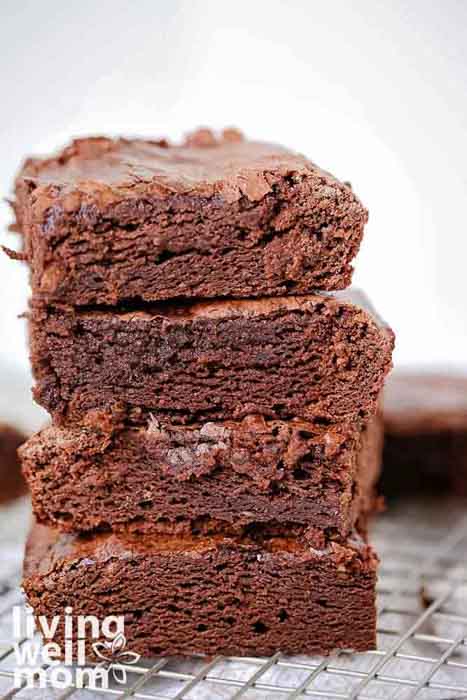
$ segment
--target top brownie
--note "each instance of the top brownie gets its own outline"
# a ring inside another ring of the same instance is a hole
[[[218,139],[210,130],[198,130],[181,145],[171,145],[166,142],[101,138],[78,139],[53,158],[28,158],[17,178],[15,199],[16,229],[24,234],[24,255],[31,267],[34,299],[50,303],[65,302],[72,305],[115,304],[126,299],[152,301],[177,298],[249,297],[307,293],[313,290],[337,290],[349,286],[352,274],[351,262],[359,248],[368,214],[350,188],[302,156],[272,144],[247,141],[236,130],[226,130]]]

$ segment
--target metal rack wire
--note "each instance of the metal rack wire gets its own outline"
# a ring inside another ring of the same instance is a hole
[[[467,503],[406,503],[388,511],[375,525],[372,539],[381,558],[378,592],[378,650],[361,654],[339,653],[327,658],[303,657],[286,658],[279,653],[270,658],[192,657],[188,659],[162,658],[126,667],[127,684],[113,686],[102,692],[71,688],[35,691],[12,687],[14,671],[12,642],[3,636],[9,625],[12,607],[21,600],[18,570],[7,570],[0,572],[0,698],[53,698],[57,700],[103,697],[138,698],[144,700],[178,700],[244,698],[250,700],[306,698],[333,700],[467,700]]]

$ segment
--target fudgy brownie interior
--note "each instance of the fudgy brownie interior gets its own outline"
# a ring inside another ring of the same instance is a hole
[[[92,422],[98,413],[123,411],[128,423],[146,425],[150,415],[173,424],[241,419],[250,413],[283,420],[296,418],[321,423],[352,422],[374,414],[385,377],[390,368],[394,337],[392,331],[376,317],[361,293],[337,294],[174,305],[160,304],[134,310],[82,310],[32,307],[30,319],[31,360],[36,381],[34,397],[61,424]]]

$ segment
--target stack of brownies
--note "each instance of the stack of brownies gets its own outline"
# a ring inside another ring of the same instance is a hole
[[[31,272],[30,341],[36,400],[52,414],[52,424],[27,442],[20,451],[37,521],[27,547],[23,587],[36,614],[51,617],[71,606],[75,615],[124,615],[128,649],[143,655],[203,653],[212,654],[328,653],[337,648],[365,650],[375,646],[375,586],[377,558],[366,539],[366,523],[375,503],[374,487],[380,468],[381,436],[378,401],[391,361],[393,333],[373,312],[360,292],[332,292],[348,287],[368,214],[350,188],[302,157],[277,146],[246,141],[233,129],[216,138],[209,130],[199,130],[180,147],[157,141],[93,138],[77,140],[55,157],[27,160],[18,178],[14,208]]]

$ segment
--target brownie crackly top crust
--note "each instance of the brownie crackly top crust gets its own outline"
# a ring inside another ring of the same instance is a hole
[[[158,141],[99,138],[78,139],[53,158],[29,158],[17,177],[15,202],[16,228],[24,234],[24,254],[31,267],[33,293],[43,301],[76,305],[115,304],[126,299],[151,301],[175,298],[252,297],[340,289],[349,285],[352,273],[351,262],[358,251],[368,214],[350,188],[303,157],[277,145],[247,141],[235,130],[226,130],[219,139],[206,129],[194,133],[181,147]]]
[[[384,390],[384,408],[385,428],[388,433],[401,435],[413,433],[424,434],[448,431],[462,431],[467,433],[467,374],[457,375],[451,373],[413,372],[399,370],[391,374]]]

